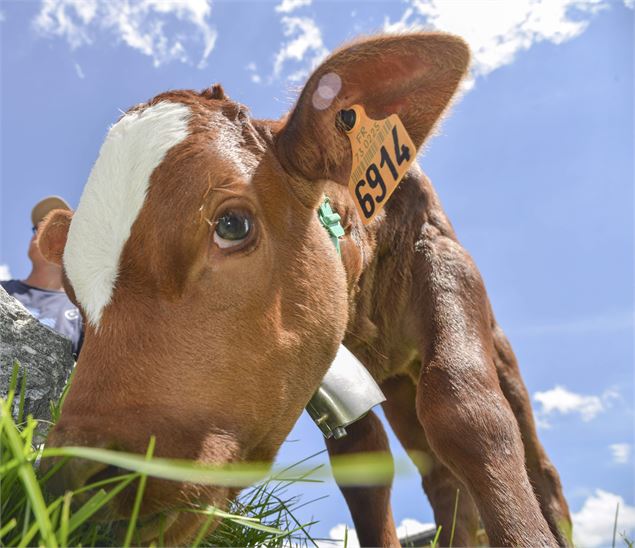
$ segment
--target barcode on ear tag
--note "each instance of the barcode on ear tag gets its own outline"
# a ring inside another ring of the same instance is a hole
[[[395,113],[382,120],[369,119],[361,105],[354,105],[349,109],[355,111],[355,122],[352,128],[346,132],[351,142],[352,156],[352,168],[349,183],[349,191],[356,205],[357,211],[365,225],[370,223],[383,208],[416,157],[416,149],[399,117]]]

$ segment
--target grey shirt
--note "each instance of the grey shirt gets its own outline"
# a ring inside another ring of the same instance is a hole
[[[64,291],[45,290],[30,286],[18,280],[1,281],[0,284],[9,294],[15,298],[36,318],[43,324],[51,328],[72,341],[74,355],[78,356],[83,340],[83,326],[80,312],[70,300]]]

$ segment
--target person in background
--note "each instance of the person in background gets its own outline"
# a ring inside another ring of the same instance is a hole
[[[31,238],[28,250],[28,256],[32,264],[32,271],[26,279],[2,281],[0,285],[12,296],[18,300],[32,315],[45,325],[71,340],[74,354],[78,356],[83,340],[83,328],[81,314],[65,293],[62,281],[62,270],[61,266],[46,261],[40,251],[36,242],[38,226],[50,211],[57,209],[72,210],[67,202],[58,196],[50,196],[41,200],[33,207],[31,215],[33,234]]]

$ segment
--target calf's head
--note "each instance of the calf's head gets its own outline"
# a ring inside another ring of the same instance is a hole
[[[311,76],[291,114],[278,123],[251,119],[245,108],[227,98],[219,85],[199,93],[188,91],[167,92],[127,112],[109,131],[75,213],[53,211],[40,231],[39,246],[47,259],[63,265],[67,292],[81,310],[85,324],[85,341],[60,420],[48,439],[51,445],[88,445],[144,453],[151,435],[156,435],[156,455],[215,463],[272,459],[325,373],[343,337],[347,323],[348,298],[345,268],[315,214],[328,180],[347,185],[351,164],[349,139],[336,123],[339,111],[360,103],[372,119],[398,114],[416,145],[420,146],[448,104],[466,68],[469,53],[460,39],[438,33],[368,39],[339,50]],[[195,499],[221,506],[231,492],[221,489],[150,480],[141,513],[148,515],[181,506]],[[166,533],[166,542],[183,542],[196,526],[196,517],[177,518]],[[64,477],[73,488],[104,470],[82,462]],[[129,511],[131,496],[117,498],[114,511],[123,517]]]

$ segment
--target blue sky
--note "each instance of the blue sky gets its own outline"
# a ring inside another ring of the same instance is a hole
[[[30,232],[29,209],[42,196],[59,193],[75,206],[109,125],[126,109],[169,88],[201,88],[220,81],[231,97],[249,106],[256,117],[279,117],[290,108],[310,68],[338,44],[359,34],[424,25],[464,35],[475,53],[472,80],[439,133],[420,156],[420,164],[433,181],[460,238],[481,268],[497,316],[514,347],[540,423],[540,436],[561,475],[582,546],[609,544],[616,502],[621,502],[619,529],[635,531],[633,440],[633,1],[526,0],[478,2],[324,2],[305,0],[246,2],[183,0],[178,3],[68,0],[8,1],[0,1],[1,67],[1,115],[0,273],[24,279],[30,270],[26,252]],[[330,497],[304,508],[302,516],[321,519],[313,533],[326,537],[353,523],[333,481],[320,486],[300,488],[306,501],[326,494]],[[397,479],[392,497],[396,521],[432,522],[432,514],[413,471]],[[317,429],[304,414],[280,453],[280,462],[291,463],[324,447]],[[405,458],[394,437],[390,439],[397,458]]]

